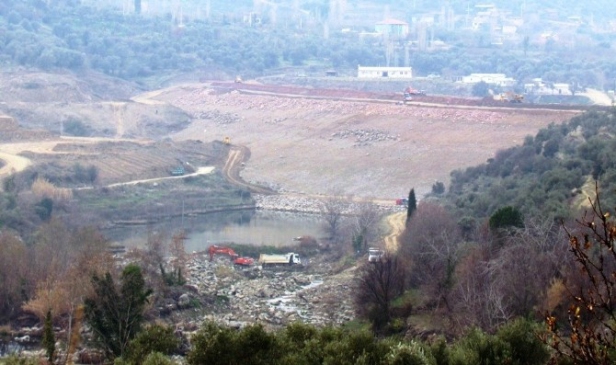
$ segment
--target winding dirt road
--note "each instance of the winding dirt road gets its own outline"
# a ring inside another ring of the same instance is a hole
[[[29,166],[31,165],[31,161],[24,157],[11,154],[3,152],[0,152],[0,158],[5,164],[0,170],[0,178],[25,170]]]
[[[396,252],[399,247],[399,237],[404,230],[406,217],[406,212],[399,212],[388,216],[386,220],[388,225],[391,229],[390,233],[386,236],[384,238],[385,249],[390,252]]]
[[[229,150],[228,156],[222,171],[226,179],[233,184],[243,187],[254,193],[268,195],[276,194],[277,193],[268,188],[246,182],[240,176],[240,172],[242,165],[250,158],[250,150],[244,146],[231,146]]]

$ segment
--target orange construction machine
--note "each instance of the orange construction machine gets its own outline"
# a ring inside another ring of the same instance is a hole
[[[212,262],[215,254],[224,254],[229,256],[233,262],[233,263],[237,265],[248,266],[252,265],[254,263],[254,259],[249,257],[240,257],[232,248],[214,245],[213,245],[208,248],[209,257]]]

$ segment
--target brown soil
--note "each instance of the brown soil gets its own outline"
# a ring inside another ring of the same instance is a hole
[[[575,111],[537,109],[495,108],[443,105],[432,107],[417,105],[396,105],[392,103],[376,103],[372,100],[356,101],[326,100],[269,95],[247,95],[237,91],[223,92],[205,84],[171,88],[155,97],[188,112],[194,119],[189,127],[171,136],[176,140],[192,139],[219,140],[230,137],[232,144],[248,146],[252,156],[241,173],[245,180],[279,187],[285,191],[303,192],[309,194],[327,193],[341,189],[348,194],[389,199],[405,196],[412,186],[420,196],[428,192],[435,181],[448,182],[450,171],[486,162],[498,150],[522,143],[525,136],[534,134],[541,128],[551,123],[560,123],[579,113]],[[281,87],[280,91],[287,95],[289,87]],[[379,134],[385,138],[370,139],[373,134]]]
[[[9,155],[20,155],[34,160],[55,161],[66,166],[77,162],[99,166],[102,183],[112,183],[165,176],[178,159],[192,162],[197,166],[211,165],[199,150],[210,144],[182,143],[180,150],[172,141],[221,141],[229,137],[233,146],[229,158],[245,162],[240,175],[246,182],[276,188],[287,193],[324,194],[340,191],[358,197],[371,197],[389,200],[406,196],[412,186],[420,197],[430,191],[435,181],[448,182],[450,171],[486,162],[498,150],[522,143],[525,136],[535,134],[540,128],[569,119],[580,111],[474,106],[461,100],[451,104],[419,102],[408,105],[395,105],[395,95],[335,90],[319,90],[286,86],[258,85],[249,90],[249,84],[184,84],[115,101],[81,102],[88,94],[75,97],[81,83],[75,82],[68,96],[78,102],[71,104],[9,101],[0,108],[18,112],[10,114],[25,130],[5,121],[5,127],[12,129],[5,136],[18,136],[4,141],[27,141],[28,145],[0,143],[0,152]],[[101,145],[100,139],[66,140],[50,134],[37,134],[30,128],[47,127],[24,123],[22,118],[27,110],[30,114],[24,117],[29,121],[60,119],[59,113],[80,115],[85,124],[111,138]],[[164,143],[145,144],[136,142],[143,139],[168,141]],[[239,181],[240,172],[228,170],[230,179]],[[218,144],[222,158],[227,158],[223,144]],[[11,163],[4,167],[4,175],[12,169]],[[249,94],[245,92],[264,92],[272,95]],[[39,119],[38,114],[52,117]]]

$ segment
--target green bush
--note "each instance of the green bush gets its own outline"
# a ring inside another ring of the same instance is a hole
[[[131,340],[124,356],[123,357],[129,364],[136,365],[141,365],[144,360],[149,354],[156,353],[163,355],[170,355],[178,349],[180,342],[178,338],[176,338],[171,327],[165,327],[158,325],[152,325],[137,334],[135,338]]]
[[[496,338],[507,346],[506,356],[507,360],[507,364],[514,365],[536,365],[545,364],[549,358],[550,354],[545,344],[540,339],[538,333],[540,329],[539,325],[531,321],[521,318],[507,323],[500,328],[496,334]]]
[[[4,358],[0,358],[0,364],[5,365],[39,365],[39,361],[38,358],[34,357],[29,357],[14,355],[9,355],[8,357]]]
[[[35,211],[42,221],[46,221],[50,219],[52,214],[53,208],[53,201],[51,198],[45,197],[47,198],[43,198],[40,202],[35,205]]]
[[[515,365],[537,365],[546,364],[549,359],[549,353],[547,348],[538,337],[538,325],[528,320],[522,319],[517,319],[502,326],[495,335],[489,335],[478,329],[474,329],[450,349],[449,365],[498,365],[502,364]]]
[[[145,365],[172,365],[176,364],[168,357],[163,354],[158,352],[153,352],[149,354],[148,354],[146,358],[144,359],[142,364]]]
[[[522,215],[519,210],[514,207],[509,206],[498,209],[490,218],[489,221],[489,225],[491,229],[500,229],[512,227],[523,227],[523,222]]]
[[[238,334],[235,330],[209,322],[207,322],[191,340],[192,348],[187,357],[187,363],[190,365],[200,365],[204,364],[213,365],[227,365],[238,364],[238,360],[236,355],[237,347],[237,338]]]
[[[430,350],[425,348],[415,341],[411,341],[410,343],[400,343],[392,345],[386,357],[386,365],[437,365],[435,358],[431,355]]]
[[[92,129],[81,121],[73,117],[69,117],[67,120],[63,121],[63,132],[69,135],[82,137],[86,136],[90,136],[92,133]]]

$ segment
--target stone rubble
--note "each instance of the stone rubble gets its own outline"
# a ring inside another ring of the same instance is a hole
[[[262,269],[257,265],[247,268],[234,266],[227,257],[216,257],[211,263],[205,253],[194,253],[188,265],[187,282],[186,287],[191,289],[190,296],[209,296],[225,304],[219,312],[206,314],[202,319],[241,328],[247,324],[260,323],[268,326],[279,327],[295,321],[300,321],[316,325],[340,324],[353,319],[354,315],[351,299],[353,276],[351,271],[335,275],[327,275],[328,265],[312,264],[306,259],[307,264],[297,268],[288,268]]]
[[[490,124],[501,121],[506,118],[509,112],[484,109],[470,108],[424,107],[409,105],[401,105],[318,99],[286,98],[264,95],[247,95],[235,91],[218,95],[208,88],[195,90],[169,101],[175,105],[181,107],[192,107],[198,110],[206,106],[210,109],[212,106],[231,107],[241,106],[244,110],[258,110],[269,111],[289,109],[295,110],[297,114],[308,113],[315,115],[350,115],[354,114],[368,116],[373,115],[399,117],[408,117],[425,119],[446,120],[453,123],[462,122],[468,122],[484,124]],[[210,114],[206,112],[195,112],[199,119],[212,119],[221,124],[225,124],[231,116],[220,113],[220,121],[215,112]],[[280,123],[284,120],[273,119],[266,122]]]
[[[351,130],[347,129],[342,131],[336,132],[331,135],[331,138],[346,139],[355,139],[354,147],[368,146],[375,142],[391,141],[395,141],[399,140],[400,136],[396,135],[389,134],[389,132],[372,129],[355,129]]]
[[[266,195],[254,194],[255,203],[256,209],[310,213],[320,214],[323,204],[323,198],[306,196],[272,195]],[[347,201],[343,198],[340,200],[342,215],[349,215],[358,211],[360,202]],[[375,208],[385,213],[394,213],[406,209],[402,206],[397,206],[389,204],[383,205],[372,203]]]

